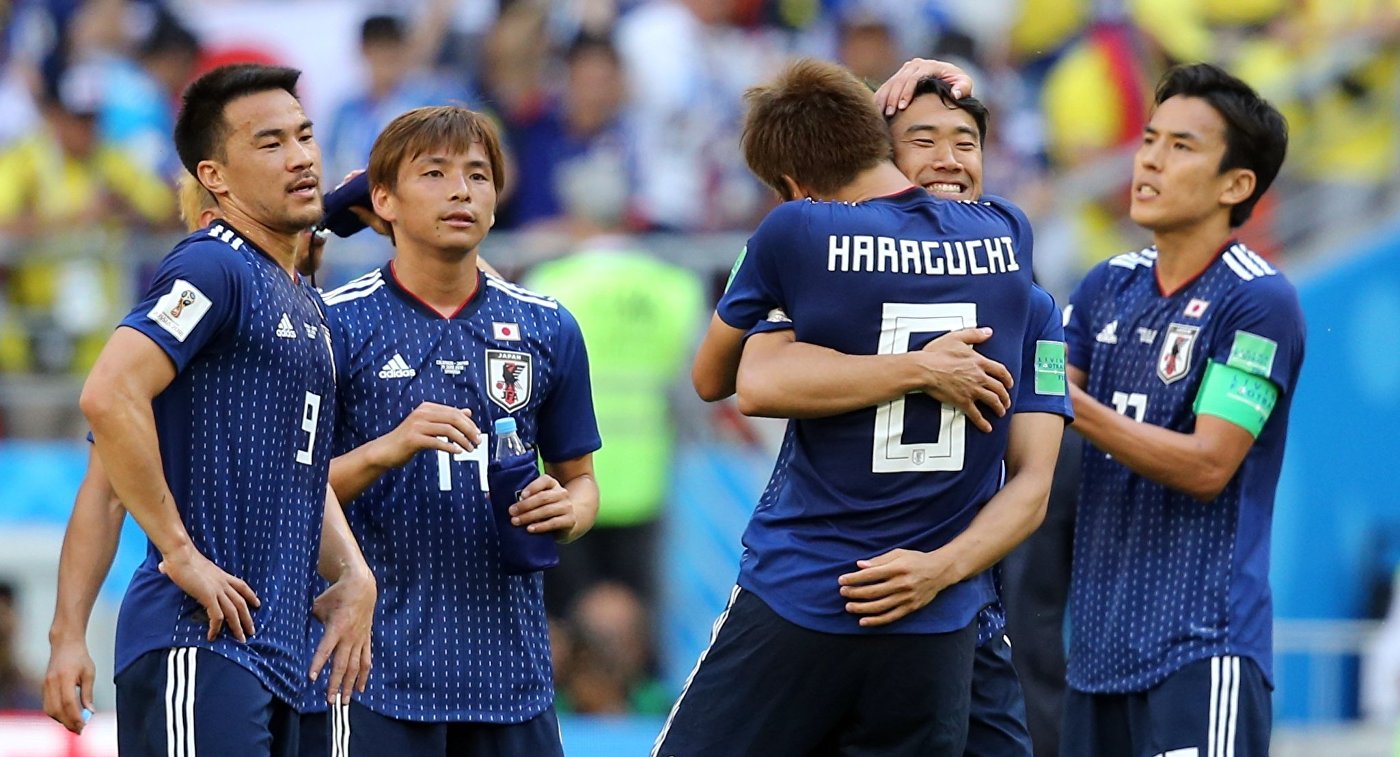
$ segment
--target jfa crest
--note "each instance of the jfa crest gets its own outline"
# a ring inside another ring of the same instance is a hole
[[[1184,377],[1190,370],[1193,347],[1199,332],[1199,327],[1175,323],[1170,323],[1157,361],[1157,374],[1164,383],[1170,384]]]
[[[508,412],[512,412],[524,406],[530,400],[532,380],[532,356],[527,353],[512,351],[487,349],[485,353],[489,398]]]

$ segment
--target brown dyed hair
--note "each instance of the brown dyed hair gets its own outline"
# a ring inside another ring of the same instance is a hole
[[[368,166],[369,181],[372,186],[383,186],[391,191],[396,188],[399,170],[404,163],[435,150],[444,149],[454,152],[468,150],[471,143],[478,142],[483,145],[491,167],[492,181],[499,195],[505,183],[505,168],[500,139],[495,125],[483,114],[455,106],[433,106],[413,109],[398,116],[379,134],[371,150]]]
[[[743,95],[747,106],[742,139],[743,156],[751,171],[786,199],[793,199],[782,178],[786,176],[818,193],[832,193],[854,180],[857,175],[893,155],[888,128],[874,102],[870,89],[845,68],[833,63],[812,59],[800,59],[788,65],[771,83],[752,87]]]

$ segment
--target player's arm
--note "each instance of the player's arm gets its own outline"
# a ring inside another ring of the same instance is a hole
[[[95,668],[86,643],[86,633],[92,609],[115,554],[125,511],[116,497],[95,449],[89,449],[88,466],[75,498],[60,554],[56,608],[49,632],[50,656],[43,684],[44,709],[48,715],[74,733],[80,733],[85,725],[82,710],[94,711],[93,694]]]
[[[326,628],[314,654],[310,670],[311,681],[317,680],[327,661],[331,660],[331,672],[327,684],[327,700],[331,702],[348,701],[353,689],[363,693],[372,664],[370,640],[374,606],[377,596],[376,581],[350,529],[342,507],[333,489],[327,486],[318,565],[318,573],[332,585],[313,602],[313,612]]]
[[[596,521],[599,502],[599,492],[594,472],[592,453],[575,458],[557,462],[545,461],[545,474],[533,481],[522,491],[520,500],[509,509],[513,525],[526,527],[530,533],[552,533],[560,543],[572,542],[590,530]]]
[[[339,502],[350,503],[388,471],[406,465],[420,450],[439,450],[452,454],[474,449],[480,442],[480,432],[472,420],[470,411],[430,402],[423,402],[392,431],[333,459],[330,465],[330,484]]]
[[[699,397],[708,402],[718,401],[734,394],[736,390],[736,376],[743,351],[745,331],[728,325],[717,314],[714,314],[698,348],[692,368],[692,383]]]
[[[135,329],[123,326],[116,330],[98,358],[82,390],[79,404],[93,431],[96,448],[116,494],[163,557],[159,569],[202,606],[209,616],[209,640],[214,640],[225,623],[233,636],[242,642],[254,630],[249,605],[258,606],[257,596],[245,582],[221,570],[197,550],[184,526],[162,469],[152,402],[175,378],[177,370],[168,355],[151,339]]]
[[[1012,377],[1004,366],[978,353],[973,346],[991,338],[991,328],[964,329],[940,336],[918,351],[886,355],[847,355],[828,348],[796,341],[792,328],[753,334],[744,342],[737,378],[739,410],[747,415],[790,418],[824,417],[865,408],[923,391],[939,401],[959,408],[982,431],[992,430],[978,404],[984,404],[1000,417],[1009,410]]]
[[[857,562],[858,571],[840,576],[839,582],[847,611],[861,616],[860,625],[868,627],[887,625],[923,607],[946,588],[990,568],[1030,535],[1043,521],[1065,421],[1059,414],[1023,411],[1012,418],[1006,458],[1007,483],[986,503],[963,532],[941,548],[927,553],[899,548],[871,559]]]
[[[1207,414],[1198,415],[1193,432],[1184,433],[1137,421],[1098,401],[1085,390],[1087,376],[1084,370],[1070,365],[1068,372],[1077,430],[1092,444],[1138,474],[1158,483],[1185,493],[1201,501],[1209,501],[1219,495],[1241,465],[1254,441],[1255,433],[1236,423],[1219,416]],[[1203,391],[1212,390],[1203,383]]]

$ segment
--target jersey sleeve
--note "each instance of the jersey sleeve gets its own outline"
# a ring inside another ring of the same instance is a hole
[[[1293,391],[1303,356],[1305,336],[1305,325],[1295,289],[1281,275],[1257,280],[1239,288],[1221,315],[1219,330],[1210,347],[1209,360],[1270,380],[1283,395]]]
[[[1016,379],[1012,412],[1039,412],[1058,414],[1070,420],[1074,417],[1067,389],[1065,333],[1058,305],[1050,294],[1038,286],[1033,286],[1028,326],[1024,336],[1021,373]]]
[[[1070,296],[1069,303],[1064,312],[1063,321],[1068,351],[1068,365],[1086,371],[1090,371],[1093,346],[1092,313],[1105,285],[1108,271],[1107,263],[1100,263],[1087,274]]]
[[[120,324],[144,334],[164,350],[180,373],[204,349],[218,350],[233,340],[246,291],[247,270],[240,255],[218,240],[191,242],[176,249],[162,261],[146,294]]]
[[[1006,217],[1010,228],[1013,247],[1019,265],[1033,267],[1034,241],[1032,226],[1028,217],[1016,204],[1002,197],[991,195],[985,195],[982,200]]]
[[[602,446],[592,399],[588,357],[581,330],[572,314],[560,305],[561,326],[556,341],[554,376],[549,395],[542,403],[538,418],[537,445],[544,460],[550,462],[570,460],[594,452]]]
[[[806,220],[801,210],[803,203],[793,202],[778,206],[767,216],[749,240],[731,275],[729,283],[715,310],[725,323],[734,328],[747,331],[764,319],[773,308],[785,306],[780,278],[781,269],[779,258],[784,252],[803,249],[800,238],[805,235]]]

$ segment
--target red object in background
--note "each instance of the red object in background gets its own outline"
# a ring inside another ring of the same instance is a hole
[[[1249,248],[1268,260],[1275,260],[1280,252],[1278,239],[1273,236],[1278,206],[1276,199],[1271,191],[1263,196],[1255,206],[1250,218],[1238,231],[1236,236]]]
[[[233,46],[231,47],[208,47],[203,50],[196,68],[196,77],[220,66],[238,63],[256,63],[268,65],[290,65],[287,61],[281,59],[273,53],[261,48],[250,46]]]

